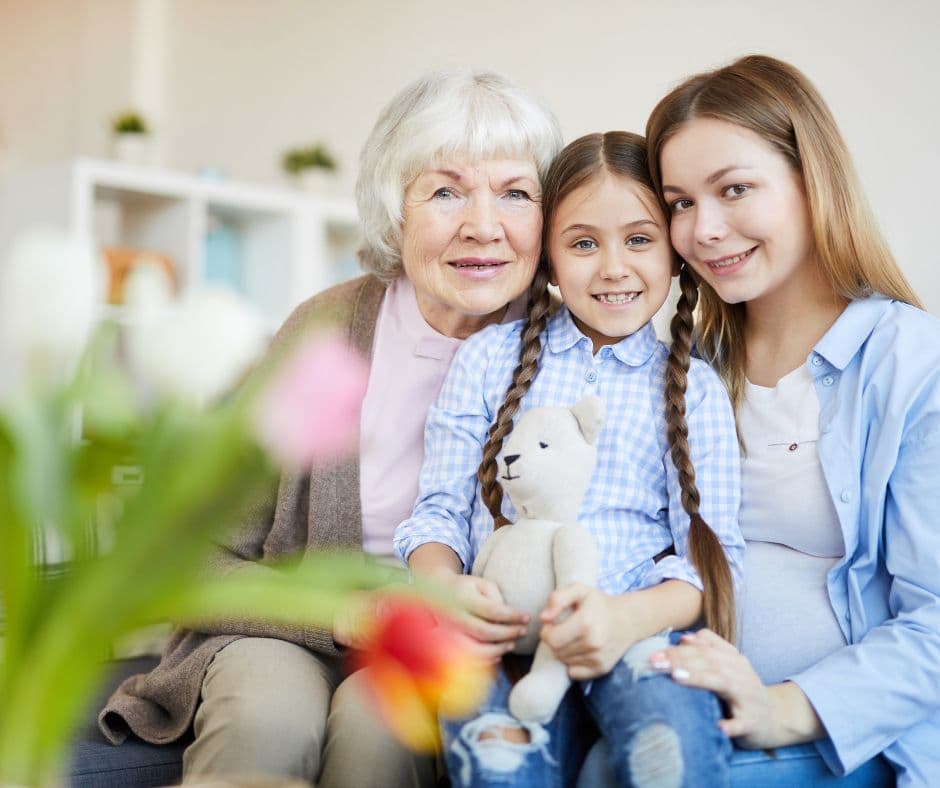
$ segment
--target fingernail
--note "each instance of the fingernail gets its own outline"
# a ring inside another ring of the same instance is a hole
[[[671,667],[669,661],[663,652],[656,652],[649,656],[649,663],[651,667],[657,670],[667,670]]]
[[[685,669],[681,668],[677,668],[671,672],[671,677],[675,680],[680,681],[684,681],[690,679],[690,673]]]

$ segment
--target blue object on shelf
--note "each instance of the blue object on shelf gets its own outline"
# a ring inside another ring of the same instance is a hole
[[[207,282],[222,285],[242,294],[246,293],[242,263],[242,253],[239,235],[235,226],[221,219],[215,218],[211,222],[206,236],[205,259],[205,278]]]

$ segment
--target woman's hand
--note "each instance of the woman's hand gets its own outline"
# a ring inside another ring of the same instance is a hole
[[[552,592],[540,617],[542,622],[541,640],[550,646],[556,657],[567,665],[569,676],[574,680],[588,680],[606,674],[622,656],[632,642],[632,633],[624,626],[619,605],[620,599],[583,584],[570,584]]]
[[[650,664],[655,669],[668,672],[677,683],[713,691],[725,704],[730,716],[719,721],[719,727],[740,746],[747,749],[773,748],[810,741],[822,737],[824,732],[820,721],[802,690],[792,682],[768,686],[763,684],[750,663],[735,647],[710,630],[704,629],[692,634],[684,635],[677,646],[650,655]]]

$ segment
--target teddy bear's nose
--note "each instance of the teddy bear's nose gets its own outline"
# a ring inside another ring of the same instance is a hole
[[[508,455],[504,456],[504,461],[507,468],[521,456],[518,454]]]

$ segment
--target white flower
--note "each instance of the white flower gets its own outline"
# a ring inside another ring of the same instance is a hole
[[[159,273],[148,266],[141,266],[131,277],[127,290],[131,316],[128,332],[128,350],[134,371],[161,396],[176,399],[196,407],[205,406],[233,387],[265,349],[267,336],[263,321],[253,307],[230,291],[220,288],[206,288],[191,292],[175,303],[167,301]]]
[[[36,228],[24,232],[15,239],[6,257],[0,264],[0,363],[4,367],[0,385],[10,389],[20,386],[28,380],[42,385],[60,383],[70,378],[89,338],[103,295],[104,279],[102,262],[93,252],[90,243],[81,241],[65,232],[46,228]]]

